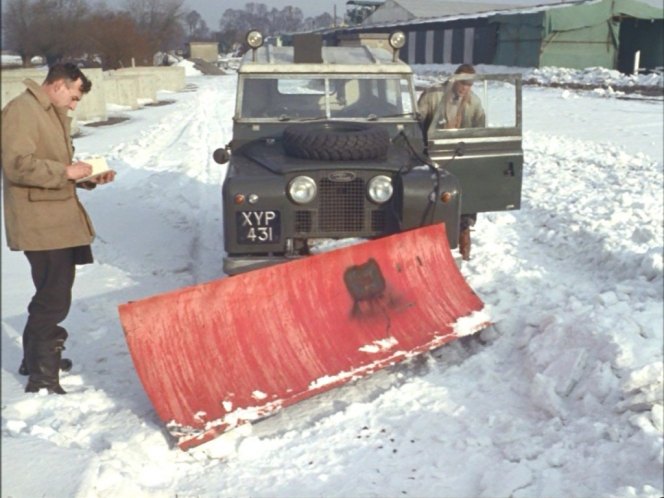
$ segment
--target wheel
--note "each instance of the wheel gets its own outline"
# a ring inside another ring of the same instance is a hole
[[[332,161],[370,160],[385,160],[390,142],[389,133],[384,128],[353,123],[333,122],[334,123],[311,124],[300,124],[287,127],[283,133],[283,145],[287,154],[291,156],[306,159]]]

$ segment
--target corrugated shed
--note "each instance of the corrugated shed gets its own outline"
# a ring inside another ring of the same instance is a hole
[[[641,68],[655,68],[664,66],[664,42],[663,25],[664,9],[636,0],[590,0],[515,9],[440,15],[445,6],[458,6],[457,12],[471,2],[447,2],[440,0],[389,0],[373,14],[390,5],[405,12],[405,8],[417,4],[417,8],[411,7],[420,17],[404,20],[395,20],[338,29],[334,32],[348,35],[363,33],[387,33],[399,29],[406,32],[407,43],[400,53],[401,58],[409,63],[481,63],[527,67],[556,66],[578,68],[598,66],[631,72],[638,54]],[[415,15],[410,11],[401,16]],[[332,39],[331,30],[327,36]],[[485,6],[498,4],[480,4]]]
[[[505,3],[448,1],[444,0],[388,0],[364,21],[364,25],[373,24],[378,22],[401,21],[415,19],[422,19],[454,15],[473,14],[484,12],[506,10],[516,8],[520,6],[518,2],[513,4]]]
[[[534,66],[553,66],[579,68],[597,66],[611,68],[619,68],[619,59],[624,61],[622,70],[629,69],[629,54],[621,53],[620,45],[621,31],[621,22],[625,16],[630,19],[659,20],[660,28],[659,33],[653,32],[649,43],[644,41],[631,45],[662,45],[661,21],[664,11],[634,0],[598,0],[570,5],[564,8],[548,9],[534,13],[518,12],[494,15],[491,20],[497,27],[498,38],[494,62],[499,65]],[[650,67],[662,65],[661,57],[654,56]],[[623,37],[632,37],[637,36],[623,31]]]

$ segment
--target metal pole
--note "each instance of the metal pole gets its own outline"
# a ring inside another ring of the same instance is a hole
[[[639,50],[635,52],[634,61],[633,74],[638,75],[639,71],[640,63],[640,50]]]

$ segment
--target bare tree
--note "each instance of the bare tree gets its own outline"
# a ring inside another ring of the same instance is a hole
[[[85,0],[8,0],[3,15],[3,27],[8,47],[16,51],[21,55],[24,66],[28,66],[33,55],[44,55],[49,66],[62,59],[80,56],[85,50],[83,42],[83,30],[89,15],[89,8]]]
[[[22,0],[7,0],[2,17],[2,26],[5,44],[8,48],[15,51],[21,56],[22,62],[24,67],[28,67],[33,56],[37,55],[33,34],[30,29],[34,24],[34,20],[35,14],[29,2]]]
[[[99,10],[92,16],[87,33],[88,41],[94,52],[101,60],[102,68],[106,70],[131,66],[132,61],[147,65],[152,64],[153,52],[148,39],[138,28],[135,22],[127,12],[112,12]]]
[[[192,36],[192,38],[199,40],[211,39],[211,34],[206,22],[203,20],[201,20],[198,25],[198,26]]]
[[[241,45],[244,40],[245,31],[242,31],[231,28],[229,28],[223,31],[215,32],[215,38],[219,45],[221,51],[225,53],[233,53],[234,49],[237,45]]]
[[[202,20],[200,14],[195,10],[189,12],[186,16],[186,20],[189,32],[189,35],[191,38],[196,31],[198,27],[199,23]]]
[[[265,36],[270,35],[295,32],[302,28],[304,19],[301,9],[289,6],[279,10],[275,8],[268,10],[265,4],[252,2],[246,4],[244,10],[232,9],[227,9],[219,21],[220,31],[220,42],[223,47],[228,47],[235,43],[243,43],[245,34],[251,29],[259,29]]]
[[[304,19],[301,9],[290,6],[286,6],[282,10],[278,12],[274,19],[271,29],[271,34],[294,32],[301,28]]]
[[[181,46],[185,37],[184,29],[181,23],[184,16],[182,9],[183,0],[126,0],[126,9],[130,16],[135,22],[140,32],[146,36],[153,52],[170,50]]]
[[[334,26],[335,22],[333,16],[327,12],[315,17],[310,17],[306,18],[301,27],[305,30],[311,30],[330,27]]]

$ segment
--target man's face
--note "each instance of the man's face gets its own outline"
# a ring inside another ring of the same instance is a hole
[[[54,91],[51,97],[52,103],[57,107],[65,107],[73,111],[81,99],[83,95],[81,88],[82,83],[81,78],[72,82],[71,81],[61,80],[54,83]]]
[[[454,82],[454,91],[457,96],[461,98],[465,97],[469,93],[472,86],[472,81],[468,80],[462,80]]]

